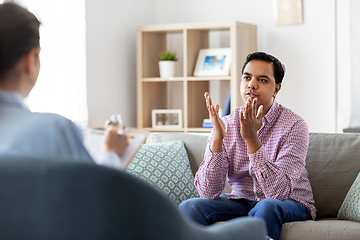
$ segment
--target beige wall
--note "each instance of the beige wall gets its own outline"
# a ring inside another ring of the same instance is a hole
[[[134,0],[124,1],[106,0],[100,1],[90,0],[86,0],[86,31],[87,77],[87,96],[89,115],[89,125],[103,125],[105,121],[112,113],[120,113],[123,117],[124,122],[128,126],[136,126],[136,30],[137,26],[142,25],[153,24],[154,5],[154,1],[150,0]]]
[[[308,124],[311,132],[332,132],[341,131],[349,122],[350,108],[343,105],[350,99],[346,94],[350,89],[350,85],[339,81],[339,75],[347,75],[350,50],[345,46],[350,41],[349,12],[351,0],[319,0],[315,1],[303,0],[304,12],[304,23],[300,25],[282,26],[276,26],[273,9],[273,1],[267,0],[224,0],[220,2],[215,0],[136,0],[102,1],[86,0],[87,38],[87,67],[88,97],[90,124],[102,124],[103,120],[114,112],[122,113],[128,126],[136,126],[136,57],[136,26],[141,25],[184,22],[235,21],[252,23],[258,25],[258,49],[276,55],[286,66],[287,70],[282,89],[276,100],[302,116]]]
[[[335,0],[320,0],[314,1],[304,0],[304,24],[287,26],[276,26],[274,16],[273,1],[265,0],[250,1],[246,0],[223,0],[220,5],[216,0],[186,0],[178,1],[156,0],[155,23],[191,22],[196,21],[221,21],[234,20],[258,25],[258,50],[268,52],[278,57],[285,65],[287,69],[282,89],[277,97],[278,101],[302,116],[308,124],[310,131],[325,132],[334,132],[336,127],[336,117],[335,84],[336,80],[335,71]]]

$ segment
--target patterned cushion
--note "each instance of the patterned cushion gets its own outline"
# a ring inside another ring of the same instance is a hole
[[[339,210],[337,218],[340,220],[347,220],[360,222],[360,173],[359,173],[347,194]]]
[[[128,167],[127,171],[147,181],[161,189],[166,194],[177,204],[179,204],[183,201],[190,198],[199,197],[199,195],[194,185],[194,178],[190,168],[188,156],[182,141],[171,141],[173,142],[146,144],[143,144],[133,160]]]

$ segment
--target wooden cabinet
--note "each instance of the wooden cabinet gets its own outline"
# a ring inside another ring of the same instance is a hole
[[[183,126],[179,129],[156,128],[156,131],[204,132],[210,131],[211,129],[202,128],[203,119],[209,118],[203,95],[205,91],[209,91],[213,84],[213,89],[225,92],[231,91],[231,111],[243,104],[239,92],[239,86],[241,78],[241,69],[247,54],[257,51],[257,29],[255,25],[237,22],[192,23],[139,26],[137,30],[137,128],[155,131],[152,127],[152,109],[181,109]],[[199,50],[207,48],[222,48],[230,47],[232,56],[229,76],[213,77],[195,77],[193,74]],[[175,77],[167,79],[160,78],[159,71],[159,53],[165,50],[176,51],[178,56],[177,73]],[[226,95],[218,94],[220,104],[225,101]],[[210,95],[214,95],[211,90]]]

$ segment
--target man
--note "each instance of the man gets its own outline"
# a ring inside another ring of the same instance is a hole
[[[80,130],[69,120],[56,114],[46,113],[32,113],[24,104],[23,99],[27,97],[37,80],[40,68],[40,64],[39,27],[40,23],[36,17],[25,9],[16,4],[10,3],[0,4],[0,156],[15,156],[54,157],[72,159],[78,161],[83,161],[94,162],[85,148],[83,144],[83,139]],[[100,164],[106,165],[120,169],[125,167],[119,156],[125,149],[128,144],[128,138],[125,134],[121,136],[117,134],[117,129],[109,129],[106,135],[105,142],[105,152],[100,158],[95,160]]]
[[[272,239],[279,240],[282,224],[286,222],[315,219],[316,213],[312,191],[305,167],[305,162],[308,146],[309,137],[308,128],[304,120],[293,112],[276,102],[275,98],[280,90],[285,71],[284,67],[279,60],[268,54],[261,52],[256,52],[248,55],[242,69],[241,94],[244,104],[222,119],[218,116],[219,104],[213,105],[209,94],[205,93],[206,106],[212,118],[213,129],[208,139],[208,146],[203,160],[195,177],[195,184],[201,198],[184,201],[179,207],[181,211],[199,223],[205,225],[242,216],[248,216],[261,217],[266,221],[269,235]],[[230,194],[221,194],[224,187],[227,173],[229,185],[234,189]]]

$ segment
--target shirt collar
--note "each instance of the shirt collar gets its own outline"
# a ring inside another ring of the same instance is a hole
[[[11,91],[0,90],[0,104],[4,103],[19,107],[21,108],[28,109],[24,101],[24,98],[19,94],[15,92]]]
[[[279,108],[279,105],[275,99],[274,98],[272,106],[270,108],[267,113],[263,118],[263,123],[265,119],[266,124],[267,123],[271,123],[275,118],[276,120],[277,114],[277,112]]]

